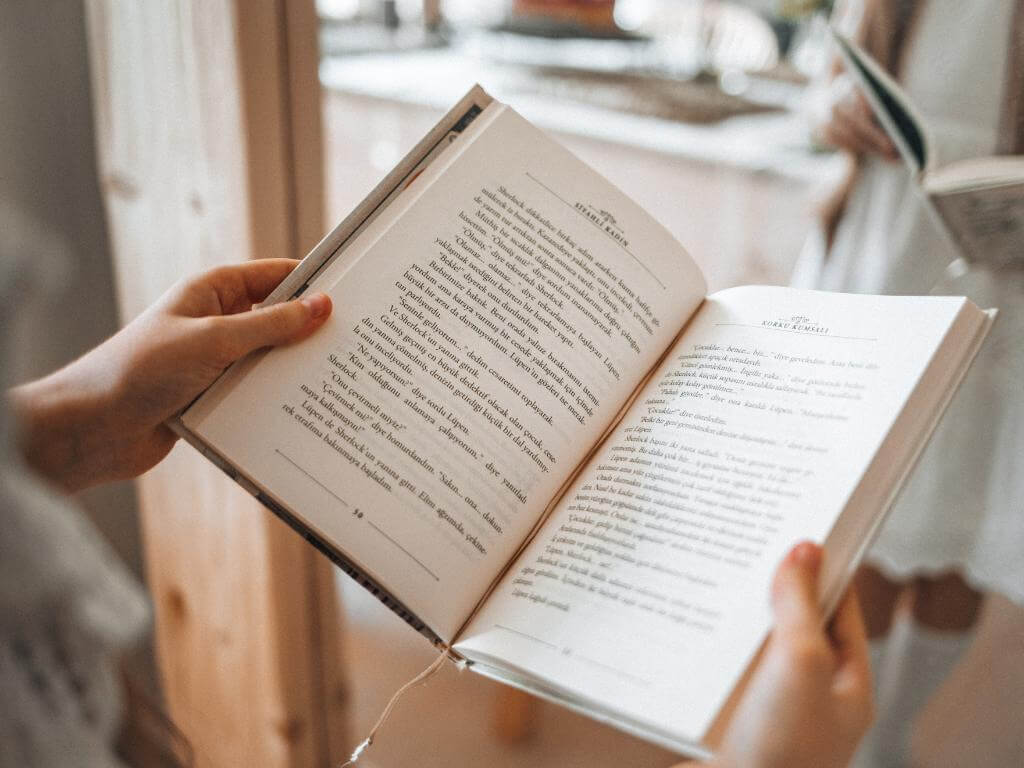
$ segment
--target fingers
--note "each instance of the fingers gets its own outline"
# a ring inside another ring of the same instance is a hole
[[[775,621],[775,634],[784,638],[796,635],[820,636],[823,619],[818,603],[817,584],[822,558],[822,550],[817,544],[806,541],[795,546],[784,559],[777,569],[772,586],[772,604]]]
[[[246,297],[250,306],[263,301],[277,286],[286,276],[292,272],[300,261],[292,259],[277,258],[273,259],[261,259],[247,262],[240,265],[240,273],[245,283]]]
[[[894,145],[885,132],[873,117],[872,109],[861,92],[856,90],[854,97],[836,108],[844,112],[851,130],[856,134],[859,141],[862,145],[870,150],[890,159],[897,159],[898,155]]]
[[[331,299],[325,294],[317,293],[309,296],[263,308],[210,319],[209,324],[216,337],[216,347],[220,352],[224,364],[230,363],[257,349],[289,343],[309,335],[326,321],[332,309]]]
[[[194,313],[198,316],[205,314],[231,314],[247,311],[255,304],[263,301],[294,268],[299,262],[292,259],[275,258],[254,260],[215,268],[192,279],[190,288],[200,297],[210,291],[216,298],[216,306],[204,304],[194,307]]]
[[[836,654],[838,665],[835,681],[837,692],[862,694],[870,692],[871,678],[868,643],[864,621],[856,592],[852,587],[845,594],[830,624],[829,632]]]
[[[893,160],[898,158],[896,151],[886,135],[869,119],[865,119],[855,116],[848,112],[841,111],[837,108],[830,123],[825,127],[825,139],[833,145],[860,154],[874,153]]]
[[[856,591],[851,587],[844,595],[829,625],[829,634],[837,653],[841,660],[851,659],[856,660],[862,657],[866,660],[868,655],[868,643],[863,616]]]
[[[870,106],[862,93],[857,88],[838,90],[842,95],[833,102],[829,118],[822,130],[824,140],[831,145],[860,154],[874,153],[891,160],[899,160],[897,150],[888,136],[875,120]]]

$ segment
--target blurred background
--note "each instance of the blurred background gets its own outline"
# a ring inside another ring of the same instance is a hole
[[[547,130],[631,195],[674,233],[703,267],[713,288],[744,282],[785,282],[812,215],[809,201],[818,186],[838,177],[842,160],[812,148],[800,105],[811,75],[820,70],[825,51],[825,12],[820,3],[733,3],[668,0],[621,0],[617,2],[455,1],[361,2],[357,0],[319,0],[321,65],[326,128],[328,219],[341,217],[475,81]]]
[[[49,371],[108,336],[177,277],[204,265],[254,256],[299,256],[345,215],[475,81],[555,136],[659,219],[694,256],[713,290],[741,283],[785,283],[815,218],[816,201],[843,175],[847,159],[812,144],[805,109],[808,93],[827,63],[828,0],[335,0],[142,3],[6,0],[0,6],[0,198],[58,241],[52,293],[35,323],[47,330],[22,379]],[[188,481],[205,471],[179,449],[166,475],[90,491],[81,501],[123,557],[152,588],[156,607],[155,647],[141,653],[155,690],[196,748],[198,765],[323,765],[362,739],[391,693],[433,659],[433,649],[338,571],[325,587],[310,567],[295,578],[296,558],[273,541],[296,539],[253,506],[233,516],[218,510],[239,505],[217,478]],[[406,698],[361,766],[669,766],[672,755],[588,720],[450,668]],[[1024,751],[1020,735],[992,725],[1021,704],[1024,622],[1017,608],[998,602],[987,607],[980,639],[923,719],[920,758],[925,765],[999,765]],[[308,603],[319,618],[295,625],[289,606]],[[326,668],[336,682],[303,701]],[[239,530],[268,526],[257,543]]]

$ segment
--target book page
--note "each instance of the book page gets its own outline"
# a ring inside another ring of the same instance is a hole
[[[960,245],[966,260],[995,269],[1024,266],[1024,181],[1019,180],[1013,183],[998,184],[981,188],[955,190],[932,194],[931,200],[953,238]]]
[[[497,104],[489,108],[354,241],[348,254],[326,269],[309,289],[329,292],[335,305],[329,323],[308,340],[249,361],[186,414],[185,423],[265,491],[379,582],[445,640],[450,638],[517,549],[546,506],[701,301],[706,289],[698,269],[670,235],[600,176],[512,111]]]
[[[787,550],[800,538],[823,542],[945,335],[966,303],[959,297],[874,297],[760,287],[733,289],[710,295],[681,339],[454,647],[469,658],[512,669],[655,731],[699,742],[771,625],[767,591],[774,569]]]

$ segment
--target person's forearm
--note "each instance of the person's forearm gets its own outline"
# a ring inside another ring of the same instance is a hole
[[[40,380],[28,383],[10,390],[8,396],[19,426],[18,443],[26,462],[39,473],[65,490],[74,491],[96,483],[110,474],[116,451],[108,426],[113,405],[111,375],[98,371],[84,358]]]

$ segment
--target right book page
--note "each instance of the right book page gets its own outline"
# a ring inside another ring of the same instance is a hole
[[[963,298],[855,296],[781,288],[736,288],[709,296],[670,354],[465,632],[455,649],[468,657],[540,681],[548,689],[671,740],[700,741],[770,628],[768,586],[777,563],[791,545],[802,538],[824,541],[862,482],[880,448],[902,428],[911,394],[936,387],[932,410],[941,409],[943,386],[948,395],[986,328],[987,317]],[[920,429],[903,440],[909,451],[897,451],[908,465],[927,432]]]

